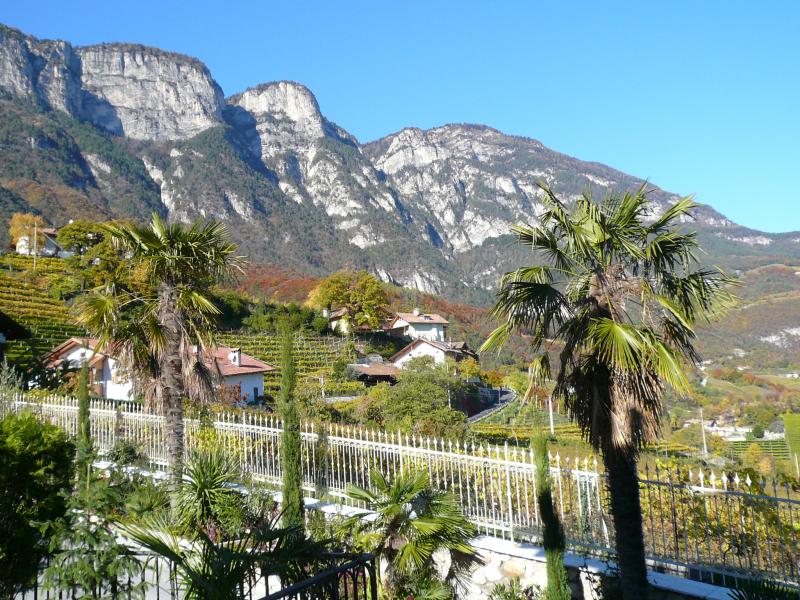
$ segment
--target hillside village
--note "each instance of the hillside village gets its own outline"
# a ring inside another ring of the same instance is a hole
[[[304,321],[311,325],[303,339],[304,349],[300,373],[305,393],[324,397],[328,418],[352,421],[360,403],[370,404],[370,398],[388,386],[396,386],[404,369],[424,362],[460,373],[461,383],[452,382],[444,394],[468,417],[483,411],[492,414],[471,424],[470,435],[493,440],[509,439],[518,444],[517,431],[532,418],[528,410],[520,410],[519,400],[488,410],[498,399],[505,402],[526,392],[523,362],[496,369],[481,365],[479,356],[464,339],[452,339],[450,320],[435,312],[425,312],[414,306],[404,311],[391,308],[381,299],[378,318],[365,318],[358,307],[326,305],[308,313]],[[9,285],[24,284],[31,291],[38,289],[33,280],[51,288],[28,307],[38,307],[33,321],[17,307],[18,299],[7,295],[0,305],[7,326],[5,352],[11,362],[29,367],[35,364],[56,375],[36,376],[50,389],[66,389],[59,381],[69,382],[85,356],[90,359],[90,384],[96,397],[117,400],[135,399],[134,383],[116,363],[113,347],[95,351],[96,340],[83,336],[70,311],[69,291],[66,302],[53,298],[52,290],[61,288],[76,263],[75,248],[58,243],[73,238],[72,230],[83,230],[83,240],[101,235],[88,223],[69,224],[59,229],[34,221],[28,224],[31,236],[18,235],[6,252],[7,275],[0,275]],[[760,469],[789,474],[796,470],[794,458],[797,450],[788,444],[779,410],[759,416],[752,408],[760,405],[759,395],[777,388],[790,408],[798,392],[790,375],[774,371],[757,374],[747,366],[725,367],[724,357],[718,366],[708,359],[698,366],[695,383],[698,394],[718,398],[720,393],[730,393],[738,379],[748,384],[735,391],[739,408],[726,408],[726,402],[705,408],[706,418],[701,423],[697,409],[689,410],[685,399],[674,398],[671,408],[671,430],[658,450],[676,457],[706,457],[712,461],[743,461]],[[204,359],[216,374],[221,396],[229,405],[274,407],[280,374],[276,337],[243,327],[240,315],[238,331],[222,328],[216,349]],[[560,408],[554,420],[564,423],[560,443],[575,450],[582,447],[577,432],[566,427],[567,417]],[[453,422],[441,423],[429,430],[438,434],[464,430],[461,417],[454,416]],[[14,330],[24,329],[29,322],[32,337],[15,340]],[[37,245],[38,272],[33,275],[33,248]],[[45,324],[53,318],[59,326]],[[36,245],[28,241],[39,235]],[[235,303],[254,301],[238,298]]]
[[[793,114],[760,54],[767,44],[753,31],[773,32],[772,60],[784,66],[788,35],[778,35],[777,10],[727,17],[721,37],[718,12],[700,7],[670,23],[679,8],[618,11],[587,6],[552,19],[562,7],[376,6],[320,5],[300,15],[293,4],[253,5],[170,17],[171,7],[133,8],[122,23],[207,53],[217,66],[235,59],[237,88],[225,92],[201,59],[133,43],[74,44],[37,37],[0,23],[0,599],[176,600],[798,600],[800,592],[800,232],[775,233],[775,193],[786,180],[780,150],[794,145],[746,112],[767,97],[782,134]],[[720,197],[680,195],[606,165],[556,152],[535,139],[468,122],[387,130],[367,121],[394,112],[413,123],[443,123],[435,107],[459,89],[458,115],[483,114],[520,129],[527,118],[549,139],[560,129],[598,156],[617,157],[635,173],[652,172],[665,181],[704,183],[753,219],[750,167],[760,177],[761,232],[718,212]],[[309,87],[294,81],[252,81],[253,74],[296,72],[300,63],[330,105],[355,76],[357,93],[331,113],[360,121],[362,138],[330,119]],[[79,13],[84,38],[116,30],[99,7]],[[624,94],[642,68],[676,93]],[[32,12],[55,32],[72,20],[21,4],[5,12]],[[580,96],[541,91],[573,89],[578,77],[591,92],[591,112]],[[738,114],[736,140],[759,139],[759,144],[726,144],[729,114]],[[692,39],[688,63],[673,40]],[[227,27],[237,39],[202,39]],[[399,106],[416,93],[425,107]]]
[[[220,319],[213,347],[192,346],[187,350],[212,378],[218,419],[229,419],[230,410],[243,410],[241,419],[271,419],[280,412],[285,354],[281,347],[282,329],[292,322],[299,412],[307,421],[343,434],[352,427],[364,427],[408,437],[436,450],[438,445],[499,444],[525,452],[531,429],[549,430],[551,448],[579,463],[598,459],[563,406],[552,403],[550,381],[538,388],[531,388],[523,361],[491,368],[481,365],[481,356],[463,340],[452,338],[452,321],[438,313],[421,310],[413,303],[409,309],[394,308],[388,299],[392,290],[367,273],[340,272],[318,282],[307,294],[304,305],[278,302],[220,287],[213,292]],[[53,403],[54,395],[78,393],[84,367],[88,394],[128,412],[147,402],[146,382],[126,366],[123,342],[102,343],[79,324],[79,305],[88,285],[121,277],[133,283],[139,275],[126,269],[126,258],[109,245],[103,223],[72,222],[59,229],[47,227],[34,215],[16,215],[12,223],[12,244],[0,260],[0,324],[3,336],[3,371],[24,374],[20,381],[29,396]],[[800,419],[768,412],[752,425],[721,403],[719,411],[699,419],[683,398],[670,398],[669,432],[660,441],[648,447],[640,459],[645,470],[668,464],[678,468],[739,468],[747,477],[794,477],[800,469],[796,452]],[[754,388],[778,389],[780,375],[756,374],[749,367],[726,370],[712,361],[697,365],[696,386],[705,393],[740,381]],[[780,395],[792,407],[794,380],[783,375]],[[757,394],[739,406],[738,415],[753,415]]]

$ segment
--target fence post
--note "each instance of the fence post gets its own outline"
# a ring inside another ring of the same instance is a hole
[[[512,501],[511,479],[510,472],[511,466],[509,458],[508,442],[505,442],[504,447],[504,453],[506,488],[507,503],[508,507],[509,527],[509,534],[511,541],[514,541],[514,513]]]

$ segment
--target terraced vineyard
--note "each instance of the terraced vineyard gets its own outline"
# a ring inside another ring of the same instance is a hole
[[[317,375],[324,378],[330,373],[330,369],[335,361],[348,352],[346,341],[340,338],[321,336],[298,336],[294,354],[296,367],[299,380]],[[279,369],[281,336],[271,334],[251,334],[243,332],[225,332],[217,336],[219,344],[234,347],[239,347],[242,351],[270,364]],[[325,392],[327,396],[346,395],[353,395],[363,387],[359,384],[354,385],[336,384],[332,382],[325,382]],[[277,393],[280,383],[280,370],[265,374],[265,393]]]
[[[766,453],[779,460],[788,460],[790,455],[788,446],[785,440],[743,440],[729,442],[729,446],[734,457],[739,458],[743,455],[752,444],[756,444]]]
[[[74,324],[74,320],[65,302],[48,297],[46,286],[47,278],[33,280],[18,272],[0,272],[0,310],[30,334],[24,339],[13,340],[6,343],[5,350],[9,362],[24,368],[69,337],[85,335],[85,331]],[[57,267],[62,270],[61,262],[55,259],[43,259],[37,262],[37,274],[40,261],[44,271]],[[19,261],[31,261],[22,257],[13,257]]]
[[[790,451],[792,456],[796,455],[800,455],[800,413],[784,414],[783,417],[786,443]]]

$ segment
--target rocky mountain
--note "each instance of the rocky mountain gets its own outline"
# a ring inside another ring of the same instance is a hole
[[[552,151],[535,140],[508,135],[481,125],[448,125],[430,130],[407,129],[365,145],[323,115],[310,89],[293,82],[269,82],[226,98],[204,64],[193,58],[132,44],[105,44],[79,48],[63,41],[40,40],[0,25],[0,217],[19,210],[39,211],[54,226],[78,217],[146,219],[152,211],[181,222],[209,216],[225,221],[244,252],[253,258],[316,275],[344,267],[369,269],[385,280],[464,301],[487,303],[500,274],[520,263],[525,254],[510,243],[509,224],[534,219],[541,206],[536,180],[545,180],[562,198],[571,199],[588,189],[598,195],[639,186],[642,181],[603,165],[583,161]],[[767,234],[740,227],[709,207],[702,207],[695,222],[714,261],[736,269],[800,259],[800,234]],[[655,215],[678,196],[656,188],[651,195]]]

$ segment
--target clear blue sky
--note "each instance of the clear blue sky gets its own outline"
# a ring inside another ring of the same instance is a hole
[[[0,21],[40,37],[66,39],[79,45],[108,41],[138,42],[192,55],[206,62],[227,96],[262,82],[288,78],[306,84],[316,94],[324,114],[366,142],[407,126],[430,127],[451,122],[484,123],[509,133],[533,137],[554,149],[584,159],[602,162],[679,193],[692,193],[742,224],[770,231],[800,230],[800,28],[800,2],[676,1],[597,2],[406,1],[328,2],[95,1],[5,1],[0,8]]]

